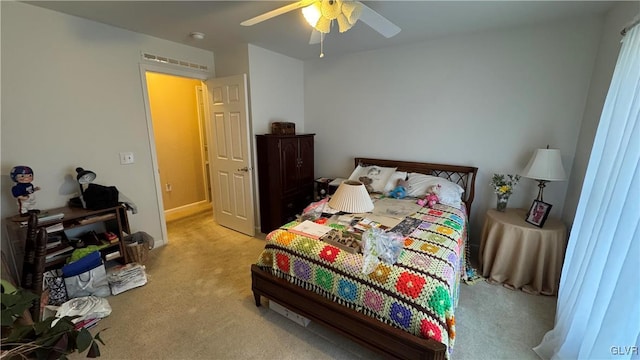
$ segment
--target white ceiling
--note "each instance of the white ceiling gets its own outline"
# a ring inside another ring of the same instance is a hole
[[[311,28],[304,20],[299,9],[250,27],[241,26],[240,22],[294,1],[24,1],[31,4],[168,40],[214,51],[239,43],[250,43],[275,52],[303,60],[317,58],[320,51],[320,45],[308,45]],[[431,38],[458,33],[473,32],[554,21],[601,14],[609,10],[615,3],[611,1],[362,1],[368,6],[399,26],[403,30],[391,39],[385,38],[360,21],[350,30],[341,34],[334,28],[325,38],[324,49],[327,58],[351,52],[376,49],[399,44],[421,41]],[[189,37],[189,33],[194,31],[206,34],[205,40],[196,40]]]

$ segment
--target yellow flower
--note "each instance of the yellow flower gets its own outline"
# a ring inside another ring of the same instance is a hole
[[[505,185],[501,186],[498,190],[499,192],[503,194],[509,192],[511,188],[507,185]]]

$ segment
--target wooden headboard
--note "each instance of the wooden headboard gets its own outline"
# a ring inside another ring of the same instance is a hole
[[[469,216],[475,192],[475,181],[478,169],[477,167],[427,163],[367,158],[355,157],[355,168],[358,165],[364,166],[373,165],[385,167],[396,167],[398,171],[413,172],[440,177],[444,178],[461,186],[466,191],[463,195],[463,200],[466,205],[467,215]]]

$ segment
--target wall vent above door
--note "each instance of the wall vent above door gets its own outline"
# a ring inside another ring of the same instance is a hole
[[[180,60],[142,52],[141,56],[143,60],[156,62],[166,64],[173,65],[200,71],[208,72],[208,66],[194,63],[186,61]]]

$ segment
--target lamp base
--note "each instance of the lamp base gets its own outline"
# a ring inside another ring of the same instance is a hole
[[[538,195],[536,200],[541,201],[543,201],[543,190],[546,185],[546,183],[549,181],[543,180],[536,180],[540,183],[538,184],[539,190]]]

